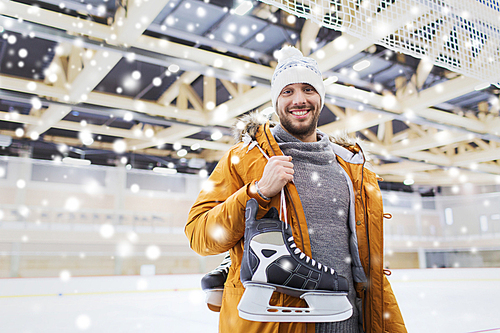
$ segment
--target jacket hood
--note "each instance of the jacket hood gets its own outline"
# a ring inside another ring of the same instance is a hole
[[[264,115],[256,111],[247,114],[239,118],[237,122],[233,127],[233,137],[236,143],[243,141],[243,136],[248,133],[254,141],[259,127],[267,122],[268,118]],[[357,145],[361,146],[362,142],[358,139],[352,138],[348,135],[346,131],[340,133],[335,135],[328,135],[331,142],[350,150],[354,149]],[[270,126],[271,128],[279,124],[277,122],[269,120]]]

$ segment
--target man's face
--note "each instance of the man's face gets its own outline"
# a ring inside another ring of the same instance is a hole
[[[296,83],[285,86],[277,98],[276,107],[278,116],[281,124],[285,130],[300,140],[306,142],[312,142],[316,141],[316,132],[317,124],[321,110],[321,100],[320,96],[313,86],[306,83]]]

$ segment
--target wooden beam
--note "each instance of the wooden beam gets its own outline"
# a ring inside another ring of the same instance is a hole
[[[203,97],[204,109],[210,111],[214,109],[216,105],[217,101],[216,100],[216,81],[215,77],[213,77],[205,75],[204,77],[203,75]],[[207,106],[207,105],[211,106],[210,109]]]
[[[229,81],[223,79],[219,79],[220,81],[232,97],[236,97],[239,95],[237,86]]]
[[[201,112],[205,110],[204,109],[203,103],[201,99],[195,91],[191,85],[185,84],[184,83],[183,88],[187,97],[187,98],[194,108],[196,110]]]
[[[134,150],[147,148],[169,143],[171,144],[186,137],[199,132],[201,128],[179,124],[175,124],[154,134],[154,137],[148,140],[127,140],[127,146]]]
[[[452,143],[460,142],[470,140],[470,135],[466,133],[458,133],[446,131],[442,131],[437,133],[433,135],[428,135],[424,137],[417,139],[410,140],[406,143],[400,142],[388,147],[391,154],[398,156],[402,154],[407,154],[413,152],[420,151],[432,148],[437,147],[448,145]]]
[[[253,88],[247,92],[235,98],[229,100],[219,105],[215,110],[211,112],[210,117],[209,124],[216,125],[216,124],[228,126],[233,126],[236,117],[246,112],[254,109],[269,101],[270,99],[270,92],[269,88],[257,86],[258,87]]]
[[[365,112],[358,112],[355,116],[347,117],[343,120],[336,121],[319,127],[320,130],[326,133],[331,134],[341,131],[345,131],[348,133],[352,133],[367,128],[374,126],[393,119],[390,115],[382,115],[373,113]]]
[[[183,84],[190,84],[196,80],[200,75],[199,73],[195,72],[184,72],[179,78],[179,79],[172,83],[164,93],[158,98],[157,103],[163,105],[167,105],[171,104],[174,99],[179,95],[180,87]]]
[[[477,85],[481,83],[479,80],[462,76],[457,77],[459,78],[452,79],[422,91],[417,95],[413,95],[402,101],[401,105],[402,109],[407,109],[415,111],[427,108],[463,95],[474,90]]]
[[[312,48],[311,44],[314,42],[321,27],[316,23],[311,20],[306,20],[302,28],[300,35],[300,39],[297,43],[296,47],[300,49],[304,56],[308,56]]]
[[[37,124],[35,125],[31,125],[27,126],[26,130],[26,134],[29,138],[34,132],[37,135],[41,135],[66,116],[71,111],[71,107],[63,105],[52,104],[43,112]]]

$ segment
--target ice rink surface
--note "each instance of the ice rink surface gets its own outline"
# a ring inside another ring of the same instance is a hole
[[[216,333],[218,324],[218,313],[209,311],[204,302],[204,294],[198,286],[202,275],[190,275],[82,277],[63,278],[34,278],[0,279],[0,333],[69,332],[104,332],[108,333],[149,332]],[[475,269],[458,268],[454,269],[393,270],[393,275],[389,277],[410,333],[435,333],[500,332],[500,268],[481,268]]]

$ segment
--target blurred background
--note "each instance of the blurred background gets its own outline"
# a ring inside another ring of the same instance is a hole
[[[169,175],[146,170],[129,169],[125,167],[87,166],[17,157],[1,157],[0,162],[0,229],[0,277],[52,277],[67,274],[74,276],[124,275],[185,273],[203,273],[217,266],[223,258],[219,256],[201,257],[191,250],[184,232],[184,227],[190,207],[207,179],[199,175],[178,173]],[[385,211],[393,217],[384,221],[385,243],[385,265],[389,268],[429,268],[500,267],[500,196],[497,186],[482,186],[464,184],[451,187],[427,187],[427,192],[383,191]]]
[[[379,175],[384,204],[385,266],[393,270],[392,282],[410,332],[500,332],[500,323],[492,309],[500,307],[500,115],[500,6],[496,0],[370,0],[288,1],[260,0],[0,0],[0,307],[0,330],[7,332],[65,332],[86,330],[96,332],[182,332],[217,331],[218,315],[207,310],[199,283],[201,277],[221,263],[222,255],[201,257],[191,250],[183,230],[190,207],[221,156],[233,143],[231,126],[239,126],[238,118],[253,111],[276,121],[270,106],[270,82],[282,45],[293,45],[317,61],[326,82],[326,103],[319,120],[319,128],[328,135],[343,132],[359,140],[371,157],[370,168]]]

